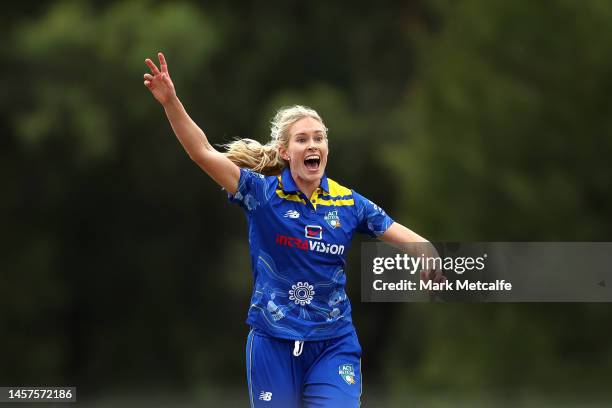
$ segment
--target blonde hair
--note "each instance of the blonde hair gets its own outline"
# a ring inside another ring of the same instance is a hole
[[[319,121],[323,126],[325,133],[327,133],[327,129],[324,124],[322,119],[315,110],[306,106],[298,105],[293,106],[283,107],[278,110],[271,122],[271,140],[264,145],[255,140],[246,138],[235,140],[223,146],[227,149],[224,154],[238,166],[244,168],[248,168],[259,173],[267,175],[279,175],[288,164],[280,155],[280,147],[288,148],[290,135],[288,131],[292,124],[303,118],[310,117]]]

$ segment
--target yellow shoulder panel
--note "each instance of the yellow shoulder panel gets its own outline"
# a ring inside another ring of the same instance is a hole
[[[354,201],[351,190],[328,178],[329,194],[325,192],[319,196],[317,200],[317,204],[325,206],[354,206]]]
[[[329,193],[331,197],[348,196],[352,196],[352,191],[349,189],[341,185],[333,180],[328,178]]]

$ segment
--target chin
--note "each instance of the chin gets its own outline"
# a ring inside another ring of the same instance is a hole
[[[309,182],[319,181],[322,176],[323,172],[321,171],[317,171],[317,173],[303,173],[300,175],[303,180]]]

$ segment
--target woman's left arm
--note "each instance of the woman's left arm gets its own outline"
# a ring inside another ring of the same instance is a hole
[[[395,222],[377,239],[390,244],[408,254],[413,256],[440,257],[435,247],[427,240],[403,225],[396,222]],[[420,278],[425,281],[432,280],[436,283],[445,281],[446,279],[440,270],[422,270],[420,273]]]

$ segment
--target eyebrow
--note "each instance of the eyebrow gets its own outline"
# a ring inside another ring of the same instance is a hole
[[[308,133],[302,132],[298,133],[297,133],[293,136],[308,136]],[[324,134],[324,131],[320,130],[317,130],[312,133],[317,133]]]

